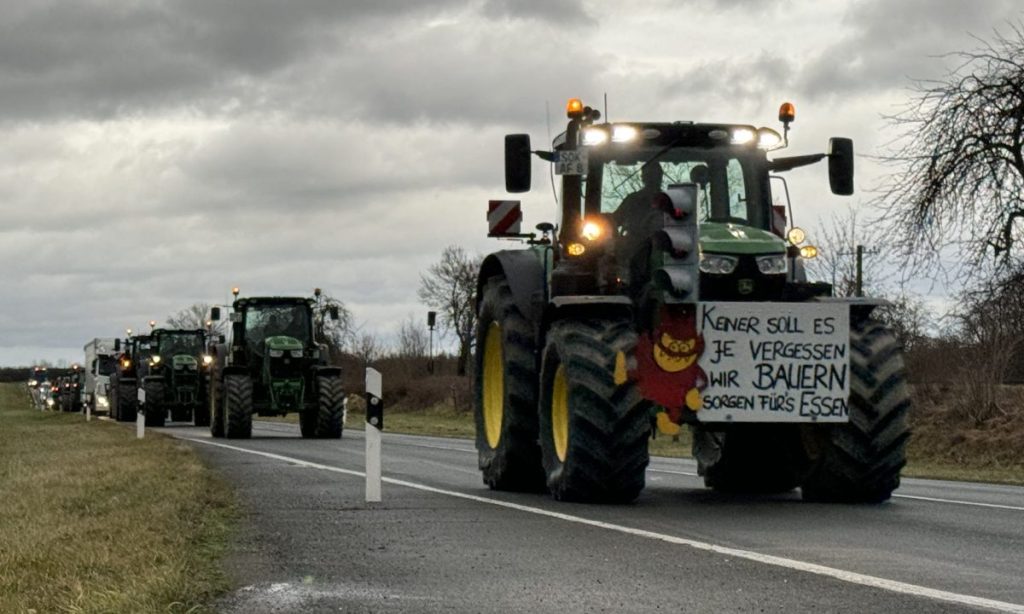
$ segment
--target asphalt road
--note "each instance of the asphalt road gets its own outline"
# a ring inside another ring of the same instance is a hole
[[[997,611],[1024,612],[1024,488],[906,479],[891,502],[879,506],[810,504],[800,501],[796,493],[775,497],[730,497],[705,490],[691,460],[654,458],[648,471],[648,486],[636,504],[621,506],[564,504],[541,495],[490,492],[481,482],[472,441],[384,434],[384,503],[364,503],[364,440],[361,432],[348,430],[341,441],[302,440],[293,424],[257,422],[252,440],[212,440],[207,429],[171,426],[160,431],[186,440],[237,488],[246,510],[243,528],[229,559],[229,572],[241,587],[218,605],[223,612],[357,612],[361,611],[570,612],[678,611],[695,612],[910,612]]]

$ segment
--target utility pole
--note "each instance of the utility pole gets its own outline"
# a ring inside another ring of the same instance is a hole
[[[436,311],[428,311],[427,320],[429,331],[428,367],[428,371],[432,376],[434,373],[434,360],[432,346],[435,325],[436,323]]]
[[[859,297],[863,297],[863,262],[864,246],[859,244],[856,247],[856,273],[855,296]]]

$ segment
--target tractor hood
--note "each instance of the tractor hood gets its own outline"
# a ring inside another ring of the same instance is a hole
[[[779,253],[785,252],[785,243],[783,239],[774,234],[764,230],[749,226],[731,223],[725,223],[708,222],[700,224],[700,247],[703,252],[742,255],[755,255]]]
[[[302,342],[295,338],[281,335],[283,336],[273,336],[265,338],[265,345],[268,351],[274,350],[281,351],[286,351],[303,350],[304,348]]]
[[[181,354],[173,356],[172,361],[173,367],[176,369],[196,369],[198,366],[198,362],[194,356]]]

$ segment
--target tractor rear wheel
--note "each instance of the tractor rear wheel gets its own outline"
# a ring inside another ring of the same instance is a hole
[[[642,398],[635,382],[629,379],[627,361],[634,351],[637,339],[632,323],[626,320],[589,319],[557,321],[549,331],[541,366],[540,441],[548,488],[557,500],[607,502],[630,502],[644,489],[646,468],[649,462],[648,439],[650,432],[650,403]]]
[[[217,438],[224,437],[224,421],[223,390],[224,384],[223,380],[218,377],[219,373],[213,372],[210,378],[209,408],[209,424],[212,437]]]
[[[803,498],[812,501],[874,503],[886,501],[900,484],[900,471],[906,462],[905,449],[910,434],[906,418],[911,405],[901,347],[894,335],[884,324],[869,318],[856,322],[851,320],[851,337],[849,422],[805,429],[805,446],[812,465],[801,487]]]
[[[344,397],[341,376],[317,376],[318,404],[317,422],[315,433],[316,438],[337,439],[342,438],[342,418]]]
[[[476,333],[474,414],[479,467],[484,481],[491,489],[538,492],[544,489],[544,475],[538,443],[537,393],[538,383],[536,349],[532,325],[515,305],[508,282],[504,276],[496,276],[487,281],[481,299]]]
[[[162,401],[164,393],[164,382],[159,380],[148,380],[143,383],[145,394],[145,425],[148,427],[161,427],[165,425],[166,419],[166,412]]]
[[[766,494],[786,492],[798,487],[805,463],[799,427],[792,425],[734,425],[725,431],[713,432],[702,426],[694,427],[694,456],[698,462],[698,473],[703,476],[706,487],[725,492]],[[708,462],[716,456],[716,460]]]
[[[252,382],[249,376],[237,374],[228,374],[224,379],[223,407],[224,419],[224,434],[227,438],[238,439],[247,439],[251,437],[252,425]]]

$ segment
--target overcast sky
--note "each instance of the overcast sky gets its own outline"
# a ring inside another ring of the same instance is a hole
[[[931,77],[944,72],[943,53],[974,47],[972,39],[1023,15],[1019,0],[664,0],[655,2],[523,0],[357,0],[181,0],[56,1],[6,0],[0,11],[0,364],[28,364],[37,359],[79,361],[85,340],[140,327],[198,301],[225,302],[233,284],[248,294],[309,294],[316,285],[346,302],[363,328],[388,337],[407,314],[425,317],[416,297],[419,273],[453,242],[480,254],[500,247],[486,237],[485,200],[504,196],[501,157],[503,133],[529,131],[539,147],[546,139],[545,102],[550,104],[554,132],[564,127],[564,100],[575,95],[596,106],[607,92],[611,119],[725,121],[775,126],[777,107],[785,99],[797,104],[790,153],[821,152],[832,134],[854,137],[859,154],[872,154],[886,139],[882,114],[893,112],[906,97],[908,77]],[[789,174],[797,222],[809,229],[830,212],[863,205],[878,168],[860,158],[856,197],[830,196],[824,165]],[[542,180],[522,198],[528,226],[555,218],[551,192]]]

